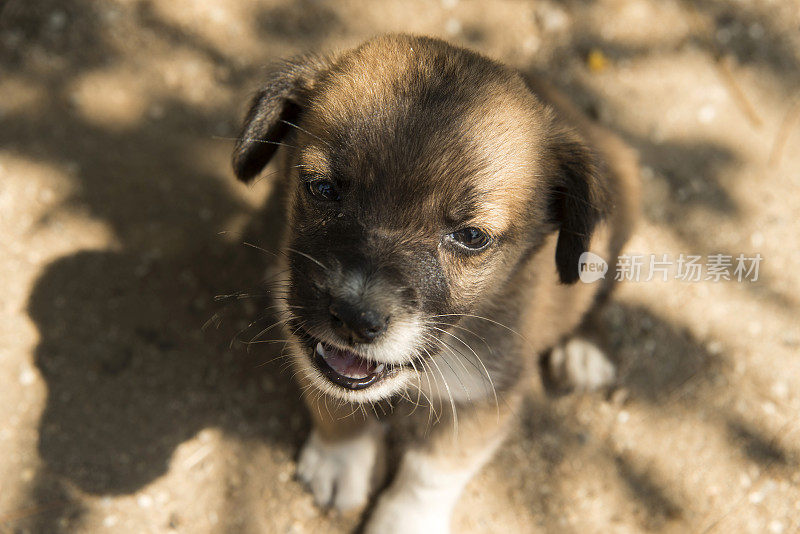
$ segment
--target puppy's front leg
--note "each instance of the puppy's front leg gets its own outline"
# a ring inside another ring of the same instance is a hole
[[[353,405],[342,405],[338,400],[327,400],[312,392],[307,402],[313,423],[312,430],[300,453],[297,469],[297,478],[306,485],[318,506],[347,510],[359,507],[366,503],[370,493],[383,475],[384,454],[383,450],[384,432],[379,422],[373,417],[364,415],[361,410],[354,411]]]
[[[494,403],[462,407],[458,412],[459,430],[454,437],[452,425],[443,419],[434,429],[428,438],[407,450],[403,456],[395,479],[390,487],[382,494],[366,528],[366,534],[444,534],[450,532],[450,519],[454,506],[467,483],[490,458],[497,447],[504,440],[513,407],[519,404],[519,399],[507,399],[508,403],[501,406],[499,415]]]

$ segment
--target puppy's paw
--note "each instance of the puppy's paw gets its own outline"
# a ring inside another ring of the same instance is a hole
[[[365,527],[365,534],[450,534],[450,507],[441,507],[441,503],[428,501],[424,502],[414,499],[407,499],[403,495],[385,496],[380,499]]]
[[[585,339],[577,337],[569,340],[563,344],[556,346],[551,352],[548,363],[548,371],[551,379],[559,388],[592,391],[611,385],[616,377],[616,370],[614,365],[597,345]]]
[[[382,432],[379,426],[375,424],[356,437],[351,439],[329,442],[323,441],[316,430],[312,431],[299,456],[296,476],[312,494],[317,505],[323,507],[331,507],[342,511],[356,508],[365,504],[372,489],[375,485],[380,457],[379,450],[382,443]]]

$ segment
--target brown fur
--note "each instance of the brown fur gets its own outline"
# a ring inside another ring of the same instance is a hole
[[[409,384],[435,398],[430,375],[447,349],[455,357],[455,333],[484,368],[502,402],[486,397],[452,400],[462,424],[455,439],[449,432],[456,418],[442,398],[429,400],[441,418],[414,446],[440,465],[480,464],[497,443],[537,364],[537,357],[573,333],[611,283],[577,284],[579,254],[590,249],[613,263],[633,227],[638,193],[635,157],[619,140],[584,118],[555,91],[475,53],[432,39],[399,35],[378,38],[337,56],[300,58],[281,65],[254,99],[232,161],[238,177],[251,180],[271,158],[279,143],[290,145],[281,169],[290,191],[286,240],[289,302],[296,366],[304,384],[347,405],[412,396]],[[387,385],[355,393],[330,384],[310,365],[308,356],[317,340],[352,348],[366,358],[391,363],[405,382],[393,389]],[[369,344],[346,339],[330,326],[329,307],[342,299],[389,317],[386,333]],[[359,431],[361,411],[341,419],[321,409],[319,400],[311,403],[311,412],[322,438],[335,442]],[[449,233],[473,225],[491,236],[492,242],[483,252],[469,252],[447,240]],[[304,188],[316,180],[332,180],[340,197],[334,202],[318,202]],[[408,342],[407,361],[388,351]],[[427,387],[418,373],[416,382],[410,367],[426,369]]]

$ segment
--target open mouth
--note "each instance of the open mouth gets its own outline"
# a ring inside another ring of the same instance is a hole
[[[315,346],[312,359],[318,370],[332,382],[344,388],[355,390],[364,389],[371,386],[389,374],[387,367],[383,364],[370,361],[349,350],[337,348],[320,341]]]

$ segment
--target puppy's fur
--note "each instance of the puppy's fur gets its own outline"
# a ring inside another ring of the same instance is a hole
[[[353,50],[329,57],[309,56],[282,63],[255,97],[233,155],[234,171],[245,182],[258,175],[282,144],[280,174],[288,186],[285,309],[294,366],[309,403],[315,427],[299,458],[298,473],[320,504],[348,509],[366,502],[380,460],[384,426],[369,403],[424,406],[402,417],[420,418],[418,435],[405,452],[393,482],[380,497],[366,525],[367,532],[448,532],[451,510],[465,484],[492,454],[526,388],[536,384],[539,357],[552,351],[553,375],[598,387],[613,378],[613,368],[580,329],[609,290],[611,279],[593,284],[578,283],[580,254],[590,250],[613,262],[632,228],[638,191],[635,158],[616,138],[588,121],[548,88],[476,53],[430,38],[396,35],[374,39]]]

